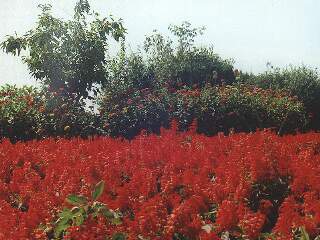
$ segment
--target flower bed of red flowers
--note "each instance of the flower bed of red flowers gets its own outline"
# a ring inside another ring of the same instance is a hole
[[[142,134],[132,141],[108,138],[59,140],[49,139],[12,144],[4,140],[0,145],[0,239],[48,239],[53,238],[43,228],[50,229],[57,219],[57,214],[65,207],[71,207],[64,201],[69,194],[78,194],[89,198],[95,184],[103,180],[106,186],[98,201],[121,213],[122,224],[113,225],[100,216],[88,217],[81,225],[68,228],[60,238],[73,239],[205,239],[294,239],[295,235],[306,233],[312,238],[320,234],[320,134],[312,133],[281,137],[267,131],[263,131],[250,134],[219,135],[214,137],[207,137],[190,132],[178,133],[174,130],[163,130],[160,136],[153,135],[147,136]]]

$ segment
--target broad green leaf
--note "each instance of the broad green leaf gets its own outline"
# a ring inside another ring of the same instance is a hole
[[[98,199],[100,197],[104,190],[104,185],[105,185],[104,181],[99,181],[101,182],[97,183],[95,187],[93,192],[92,193],[92,198],[94,201]]]
[[[83,205],[87,204],[87,199],[83,196],[79,195],[75,195],[71,194],[72,195],[69,195],[66,199],[67,202],[73,205],[80,206],[78,205]]]

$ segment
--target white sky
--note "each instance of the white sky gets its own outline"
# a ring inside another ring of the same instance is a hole
[[[90,0],[93,9],[105,16],[110,14],[124,19],[124,23],[128,31],[127,40],[133,49],[143,42],[145,35],[150,34],[154,28],[161,32],[168,33],[167,28],[169,24],[178,24],[186,20],[196,27],[205,25],[207,29],[204,36],[199,39],[199,44],[213,45],[217,53],[226,58],[232,58],[236,61],[235,66],[245,71],[260,72],[266,70],[266,63],[270,62],[276,66],[285,66],[289,64],[304,64],[314,67],[320,67],[320,0],[315,0],[196,0]],[[39,12],[36,6],[40,3],[52,3],[54,12],[58,17],[69,18],[73,13],[73,8],[76,0],[0,0],[0,42],[7,35],[17,33],[22,34],[34,26]],[[0,53],[0,85],[7,83],[20,85],[25,84],[33,84],[34,80],[29,76],[27,68],[21,62],[19,58]]]

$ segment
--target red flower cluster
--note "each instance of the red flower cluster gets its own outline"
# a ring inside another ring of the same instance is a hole
[[[164,130],[160,136],[143,134],[131,142],[124,140],[107,138],[60,140],[49,139],[24,143],[11,144],[8,140],[0,143],[0,239],[48,239],[42,227],[56,220],[57,213],[67,204],[64,200],[69,193],[79,194],[89,197],[94,185],[101,180],[105,180],[105,190],[99,200],[112,209],[118,209],[123,214],[123,224],[114,226],[101,218],[89,218],[83,225],[69,229],[65,239],[103,239],[116,233],[124,233],[128,239],[174,239],[215,239],[219,239],[224,235],[230,235],[234,238],[256,239],[263,232],[272,233],[278,239],[293,239],[293,232],[303,226],[312,238],[320,234],[320,134],[313,133],[281,137],[267,131],[250,134],[219,135],[214,137],[207,137],[190,132],[177,133],[173,130]]]

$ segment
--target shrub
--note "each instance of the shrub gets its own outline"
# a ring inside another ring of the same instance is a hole
[[[141,89],[143,90],[130,91],[105,94],[103,98],[100,101],[100,110],[103,127],[111,136],[123,136],[130,139],[137,135],[143,129],[150,133],[159,133],[162,126],[168,126],[170,119],[170,96],[164,91],[152,92],[148,89]]]
[[[65,137],[80,136],[85,137],[96,134],[102,134],[104,130],[99,130],[98,119],[92,112],[84,110],[84,103],[71,96],[63,95],[62,92],[51,92],[37,89],[33,87],[20,87],[5,85],[0,88],[0,138],[8,138],[14,142],[22,140],[40,139],[49,136],[60,136]]]
[[[99,128],[98,124],[99,120],[97,116],[90,111],[85,109],[85,104],[82,100],[78,100],[73,94],[70,94],[62,89],[56,92],[52,92],[43,90],[43,102],[42,117],[39,123],[38,137],[41,138],[52,136],[53,137],[71,137],[76,136],[87,137],[91,135],[99,134],[103,134],[103,130]]]
[[[303,102],[307,112],[311,114],[311,123],[310,127],[313,128],[320,129],[320,117],[318,109],[318,104],[320,100],[320,81],[319,72],[315,69],[309,68],[305,66],[296,67],[292,66],[284,69],[274,68],[264,73],[256,75],[244,76],[246,77],[239,80],[243,82],[252,84],[265,89],[284,90],[289,92],[293,96],[297,96],[299,100]]]
[[[146,38],[144,45],[144,49],[141,49],[137,52],[126,52],[124,42],[118,55],[113,58],[109,59],[107,66],[107,79],[103,87],[103,91],[110,92],[116,89],[121,90],[132,88],[140,90],[148,87],[152,91],[158,91],[164,88],[170,88],[176,90],[186,86],[190,87],[194,85],[202,87],[207,83],[215,84],[228,83],[232,83],[235,79],[231,60],[225,60],[218,56],[211,47],[197,47],[194,45],[195,37],[202,33],[202,30],[198,28],[191,28],[190,23],[184,23],[180,26],[173,26],[169,27],[172,34],[178,38],[177,43],[171,39],[167,39],[162,35],[156,32]]]
[[[204,88],[200,91],[198,90],[177,91],[176,108],[174,114],[178,120],[182,129],[186,129],[196,118],[198,122],[198,131],[210,135],[220,132],[228,133],[232,129],[238,132],[242,131],[249,132],[255,131],[256,129],[273,128],[280,134],[292,132],[298,129],[303,129],[306,123],[306,118],[303,105],[299,102],[282,92],[278,91],[264,90],[260,88],[241,85],[233,85],[235,86],[213,87],[208,87]]]
[[[5,85],[0,87],[0,137],[4,137],[9,138],[13,141],[34,139],[37,135],[38,127],[39,122],[41,118],[41,114],[40,110],[42,107],[39,91],[33,87],[29,87],[25,86],[20,88],[16,86]]]
[[[198,47],[194,45],[195,38],[203,33],[204,28],[192,28],[190,23],[185,22],[180,25],[174,25],[169,27],[170,32],[177,38],[177,43],[170,39],[167,39],[157,32],[147,37],[144,44],[144,48],[147,55],[147,61],[154,73],[155,79],[158,82],[163,82],[176,89],[179,89],[180,87],[185,85],[190,87],[195,84],[202,87],[209,82],[213,84],[220,84],[223,82],[229,84],[235,81],[232,62],[233,61],[222,59],[219,55],[215,53],[212,47]]]
[[[80,228],[82,224],[88,221],[89,218],[93,219],[104,218],[112,224],[118,225],[121,224],[121,216],[116,212],[110,209],[104,204],[96,200],[103,194],[104,187],[104,183],[105,182],[101,181],[96,184],[89,199],[81,195],[71,194],[66,198],[66,202],[68,202],[73,208],[65,208],[60,212],[58,213],[57,220],[52,223],[48,223],[44,229],[44,233],[50,238],[59,239],[72,238],[72,233],[70,234],[74,228]]]

